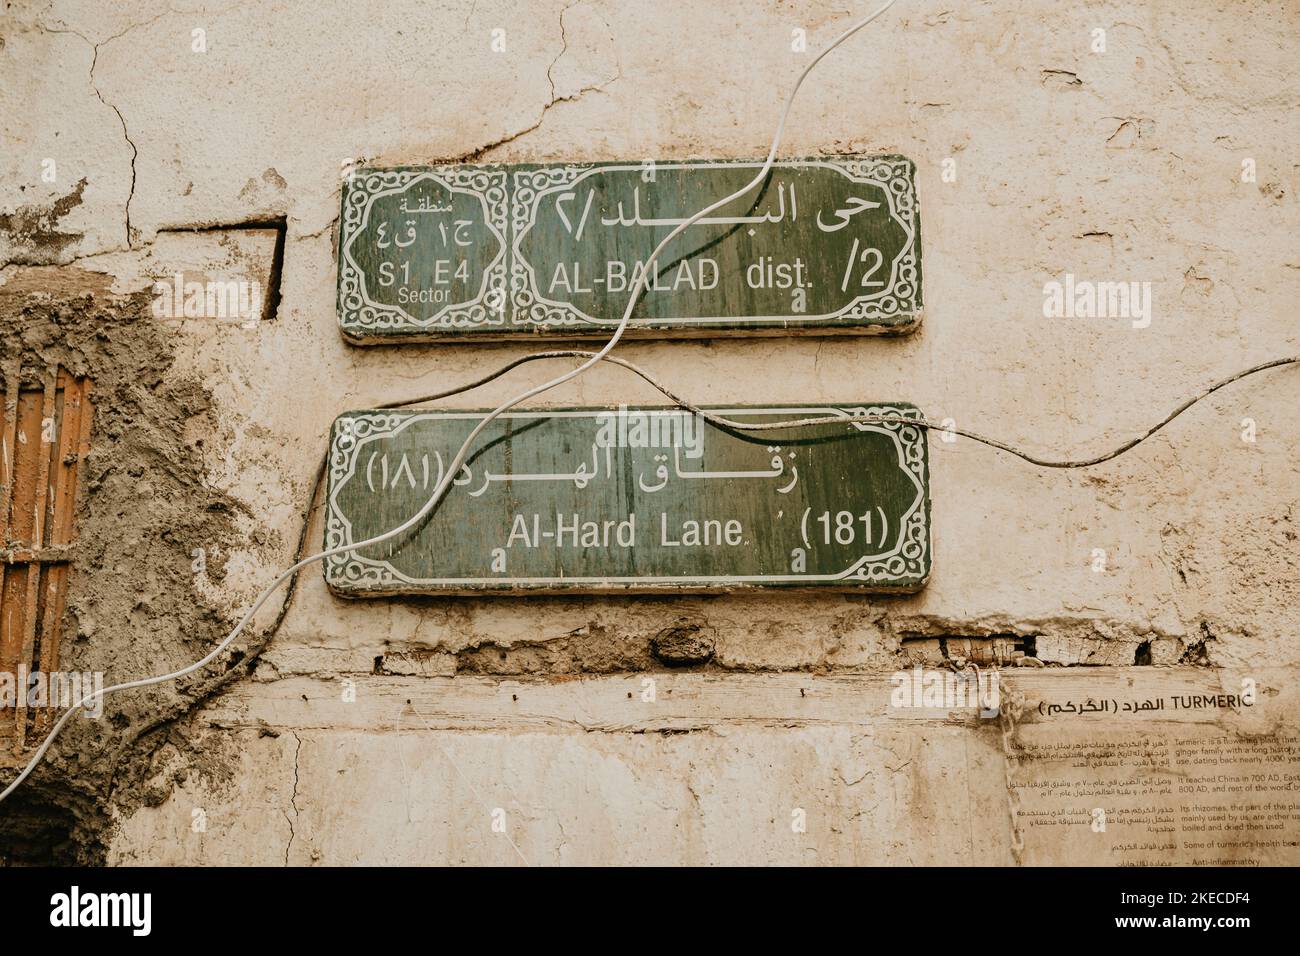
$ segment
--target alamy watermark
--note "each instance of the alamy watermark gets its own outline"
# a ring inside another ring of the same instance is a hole
[[[168,280],[155,281],[153,286],[154,300],[152,308],[155,317],[163,320],[206,319],[236,323],[246,329],[256,327],[263,313],[264,294],[260,282],[238,279],[222,280],[186,281],[182,273],[176,273]]]
[[[53,672],[31,671],[24,665],[19,665],[17,672],[0,671],[0,710],[16,709],[21,706],[31,709],[68,709],[89,696],[94,695],[84,708],[86,716],[99,719],[103,714],[103,692],[104,682],[102,672]]]
[[[972,668],[962,671],[921,667],[917,665],[910,671],[897,671],[891,677],[892,689],[889,703],[895,708],[918,708],[951,710],[978,709],[981,717],[997,717],[1000,704],[999,675],[996,670],[981,670]]]
[[[603,412],[596,416],[599,425],[596,437],[597,445],[604,448],[681,449],[687,458],[698,459],[704,455],[704,421],[702,416],[685,410],[629,410],[626,405],[619,404],[617,411]]]
[[[1132,328],[1143,329],[1151,325],[1152,313],[1151,283],[1135,281],[1103,281],[1079,280],[1071,273],[1066,273],[1062,281],[1052,280],[1043,285],[1043,316],[1049,318],[1121,318],[1131,320]]]
[[[84,892],[74,884],[67,893],[55,893],[50,900],[51,910],[49,920],[51,926],[58,928],[95,927],[118,927],[130,929],[135,937],[149,936],[151,932],[152,894],[147,892],[114,893],[104,892]]]

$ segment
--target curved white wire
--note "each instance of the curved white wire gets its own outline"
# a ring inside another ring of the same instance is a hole
[[[461,467],[473,442],[491,422],[516,405],[573,379],[604,359],[621,339],[660,254],[668,243],[702,218],[746,194],[761,182],[771,170],[794,99],[805,78],[828,53],[888,10],[897,0],[888,0],[882,6],[844,31],[819,52],[802,71],[787,98],[765,161],[755,176],[747,185],[702,209],[678,225],[658,243],[634,285],[621,320],[608,342],[580,365],[565,373],[525,391],[501,404],[481,420],[467,437],[431,495],[420,509],[400,525],[371,538],[325,550],[303,558],[288,568],[266,588],[227,636],[200,660],[171,673],[115,684],[88,695],[69,708],[60,718],[19,775],[0,794],[1,803],[31,774],[71,716],[94,700],[119,691],[150,686],[183,677],[204,667],[220,655],[238,636],[271,595],[300,569],[331,556],[362,549],[396,537],[416,525],[429,514],[445,494]]]

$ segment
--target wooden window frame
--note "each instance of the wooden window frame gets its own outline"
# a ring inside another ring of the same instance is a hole
[[[0,671],[12,674],[53,673],[60,668],[60,641],[70,567],[80,466],[88,451],[93,408],[90,401],[91,381],[60,370],[45,373],[38,388],[17,387],[18,375],[0,384],[4,415],[0,441]],[[50,707],[28,710],[25,689],[18,686],[16,706],[0,708],[0,764],[9,762],[44,736],[56,715]]]

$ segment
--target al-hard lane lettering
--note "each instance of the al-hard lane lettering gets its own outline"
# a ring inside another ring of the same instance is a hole
[[[789,586],[914,590],[924,585],[930,569],[928,474],[925,430],[909,422],[920,414],[909,405],[835,407],[729,408],[718,413],[740,423],[831,417],[829,424],[752,432],[720,427],[683,409],[618,407],[506,413],[485,431],[443,500],[426,521],[403,537],[326,560],[325,579],[336,592],[349,596],[494,590],[636,590]],[[445,474],[444,469],[482,412],[358,411],[340,416],[332,431],[325,546],[346,546],[398,525],[418,511]]]

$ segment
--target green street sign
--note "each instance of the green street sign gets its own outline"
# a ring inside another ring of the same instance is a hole
[[[743,161],[403,167],[355,170],[343,183],[339,253],[338,319],[345,337],[359,344],[410,341],[490,340],[543,334],[567,339],[608,337],[622,317],[632,285],[649,268],[649,285],[632,316],[628,336],[710,336],[740,333],[903,333],[916,327],[922,308],[919,224],[913,163],[900,156],[860,157],[843,156],[782,161],[753,192],[710,214],[672,241],[653,265],[647,261],[656,244],[685,218],[749,182],[762,163]]]
[[[752,433],[717,426],[683,409],[618,407],[508,412],[482,433],[444,499],[424,522],[397,538],[325,559],[327,585],[342,596],[495,592],[729,590],[771,586],[909,591],[922,588],[931,570],[926,432],[908,420],[921,418],[914,406],[892,403],[879,405],[718,408],[713,413],[741,423],[830,418],[831,422]],[[376,410],[347,412],[335,421],[331,437],[325,544],[330,549],[366,540],[406,521],[423,506],[483,411]]]

